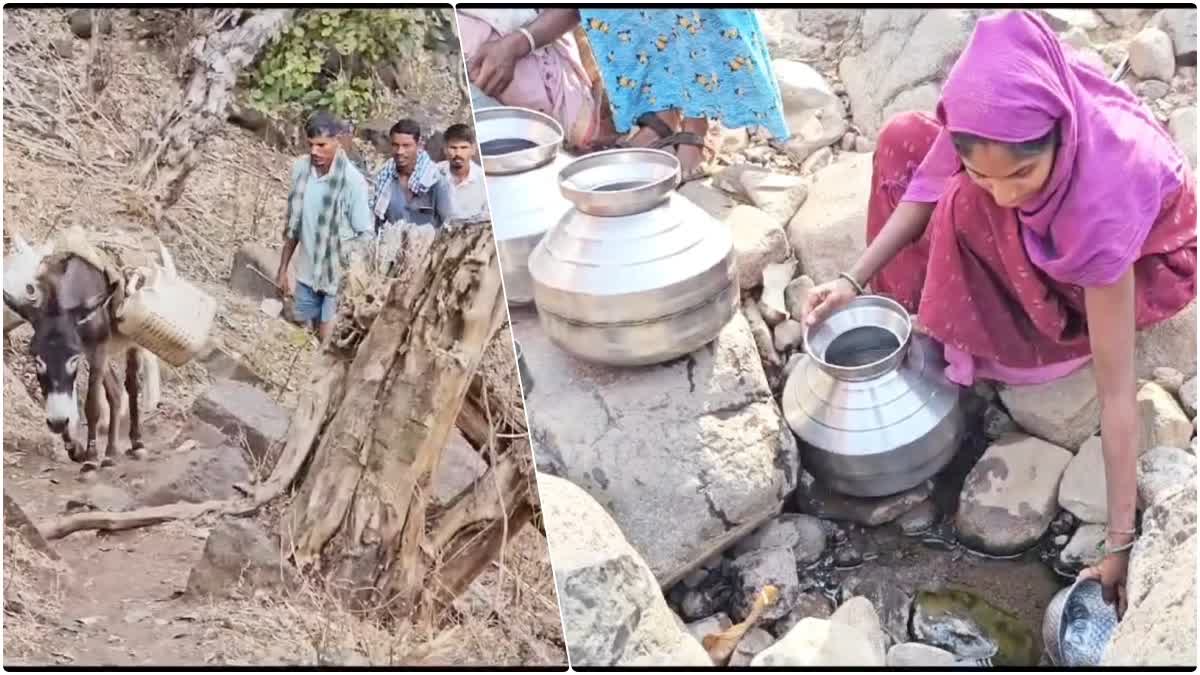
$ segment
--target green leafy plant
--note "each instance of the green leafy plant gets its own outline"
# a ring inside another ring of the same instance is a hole
[[[410,57],[425,47],[427,33],[440,27],[442,17],[430,15],[427,9],[315,9],[299,13],[292,23],[273,40],[247,82],[250,106],[267,115],[302,115],[317,109],[324,109],[346,119],[361,121],[367,117],[381,92],[376,68],[383,64]]]

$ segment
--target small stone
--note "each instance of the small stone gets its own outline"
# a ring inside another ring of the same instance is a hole
[[[723,221],[731,227],[734,239],[734,248],[740,289],[744,291],[758,287],[762,283],[763,271],[768,264],[785,262],[791,254],[789,243],[782,225],[767,213],[754,206],[746,205],[738,205],[731,210]]]
[[[850,521],[868,527],[875,527],[891,522],[929,498],[932,489],[928,480],[916,487],[896,495],[874,498],[863,498],[851,497],[834,492],[819,482],[809,472],[803,472],[800,483],[793,498],[796,511],[813,515],[824,520]]]
[[[886,657],[886,667],[891,668],[909,668],[950,667],[957,665],[957,658],[954,654],[939,648],[916,642],[907,642],[893,645],[888,651]]]
[[[1146,28],[1136,35],[1130,43],[1129,47],[1130,65],[1133,72],[1140,80],[1151,79],[1170,81],[1175,73],[1175,53],[1170,36],[1165,32],[1156,28]]]
[[[1068,510],[1061,510],[1058,514],[1051,522],[1049,529],[1050,532],[1056,535],[1069,534],[1075,527],[1077,520]]]
[[[876,613],[888,643],[902,642],[908,640],[908,625],[911,612],[911,588],[901,582],[895,572],[884,567],[869,571],[865,570],[849,574],[843,581],[839,590],[839,596],[844,604],[857,596],[869,600]]]
[[[825,547],[826,535],[821,523],[817,518],[802,514],[785,513],[776,517],[737,543],[733,549],[738,556],[761,549],[780,548],[791,549],[798,563],[806,565],[819,559]]]
[[[719,595],[714,588],[698,588],[685,593],[679,607],[682,617],[686,620],[697,620],[711,615],[716,612],[723,602],[724,598]]]
[[[1100,548],[1104,543],[1107,527],[1103,524],[1084,524],[1078,528],[1067,544],[1060,553],[1059,561],[1069,568],[1081,568],[1098,563],[1104,557]]]
[[[277,299],[271,298],[264,298],[260,304],[260,311],[267,316],[271,318],[278,318],[281,314],[283,310],[283,302]]]
[[[1128,55],[1128,50],[1118,44],[1110,44],[1104,46],[1101,50],[1101,55],[1106,64],[1113,68],[1117,67]]]
[[[720,152],[724,154],[732,154],[743,150],[749,146],[749,136],[746,128],[730,129],[721,128],[721,136],[719,144]]]
[[[1151,101],[1157,100],[1167,96],[1170,90],[1169,84],[1160,80],[1145,80],[1138,83],[1135,89],[1135,93],[1142,98]]]
[[[895,520],[902,533],[908,536],[914,536],[927,531],[936,523],[938,515],[937,507],[932,501],[926,500]]]
[[[736,175],[742,193],[756,206],[771,217],[781,226],[789,222],[807,198],[809,187],[803,178],[788,174],[774,173],[764,170],[745,170]]]
[[[253,520],[225,517],[213,528],[205,545],[201,560],[192,568],[187,581],[187,591],[190,595],[223,597],[236,595],[240,592],[282,585],[287,586],[298,579],[295,569],[281,553],[281,545]]]
[[[853,568],[859,566],[863,561],[863,555],[854,544],[848,542],[836,548],[833,558],[834,565],[839,568]]]
[[[69,38],[55,38],[51,40],[51,45],[56,54],[63,59],[70,59],[73,57],[75,42]]]
[[[1107,521],[1107,500],[1105,468],[1103,458],[1101,437],[1097,435],[1087,440],[1068,464],[1059,485],[1058,496],[1058,504],[1083,522],[1102,523]]]
[[[815,285],[812,279],[807,275],[802,274],[788,283],[784,290],[784,305],[791,318],[802,324],[806,316],[804,308],[809,293]]]
[[[833,160],[833,152],[827,147],[823,147],[812,153],[802,164],[800,170],[802,174],[813,174],[831,164]]]
[[[1037,385],[1005,386],[1000,388],[1001,401],[1015,422],[1026,432],[1063,448],[1077,448],[1088,438],[1099,430],[1099,406],[1093,369],[1090,365],[1055,381]]]
[[[775,326],[774,333],[774,340],[775,348],[781,353],[788,353],[798,348],[801,344],[804,332],[804,326],[795,320],[787,319]]]
[[[747,617],[755,599],[765,586],[772,585],[778,589],[780,594],[777,602],[766,609],[762,615],[763,621],[773,621],[785,617],[793,608],[801,590],[797,573],[797,562],[791,549],[777,547],[755,550],[738,556],[731,565],[737,579],[731,609],[732,617],[739,621]]]
[[[773,635],[761,628],[755,627],[748,631],[739,642],[734,654],[730,657],[729,668],[744,668],[749,666],[755,656],[770,647],[776,641]]]
[[[94,27],[92,17],[92,10],[86,9],[80,9],[71,13],[68,17],[69,26],[73,34],[82,39],[91,39]],[[112,23],[108,12],[102,12],[99,10],[95,10],[97,14],[101,17],[100,24],[100,30],[102,34],[108,34],[112,32]]]
[[[1137,396],[1141,422],[1141,437],[1140,452],[1158,446],[1181,448],[1186,447],[1191,439],[1194,429],[1190,417],[1186,415],[1174,397],[1159,385],[1152,382],[1146,384],[1139,389]]]

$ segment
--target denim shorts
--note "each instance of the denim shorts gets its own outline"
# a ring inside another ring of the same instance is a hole
[[[296,282],[294,305],[294,315],[297,320],[306,322],[315,320],[324,323],[331,321],[335,318],[337,305],[336,295],[330,295],[322,292],[318,292],[302,282]]]

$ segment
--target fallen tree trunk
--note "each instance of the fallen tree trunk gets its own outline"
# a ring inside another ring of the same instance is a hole
[[[295,9],[248,10],[233,8],[214,9],[204,27],[190,45],[190,74],[183,90],[181,101],[166,99],[157,113],[155,127],[142,136],[134,169],[135,182],[149,193],[151,214],[156,225],[161,222],[163,212],[179,199],[187,177],[199,162],[199,146],[224,124],[239,76],[271,39],[281,31],[293,16]]]

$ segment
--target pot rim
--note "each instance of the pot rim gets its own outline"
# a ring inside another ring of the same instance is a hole
[[[858,296],[845,306],[835,311],[822,321],[810,326],[806,323],[803,328],[802,339],[805,353],[825,372],[837,379],[845,381],[860,381],[873,378],[895,369],[906,357],[913,335],[911,316],[905,308],[897,302],[883,295],[870,294]],[[863,306],[876,306],[890,310],[903,319],[903,335],[895,335],[900,344],[896,349],[878,360],[858,366],[841,366],[827,362],[822,354],[817,354],[812,348],[810,342],[810,334],[833,318],[851,310]]]
[[[650,148],[618,148],[588,154],[572,161],[559,172],[558,181],[561,193],[580,211],[589,215],[607,217],[627,216],[648,210],[668,198],[678,186],[680,179],[680,167],[678,159],[672,153]],[[639,162],[653,164],[662,169],[660,177],[632,188],[617,190],[601,190],[578,186],[572,181],[576,176],[595,167],[611,164],[630,164]]]
[[[480,161],[486,175],[498,176],[515,174],[533,170],[551,163],[558,155],[565,135],[561,125],[554,118],[534,110],[513,106],[483,108],[474,112],[476,138],[480,146]],[[506,153],[489,155],[482,152],[482,144],[487,141],[480,137],[480,131],[485,123],[495,119],[511,118],[528,121],[545,127],[553,134],[554,140],[539,144],[534,147]]]

